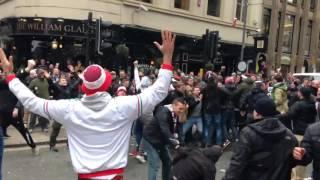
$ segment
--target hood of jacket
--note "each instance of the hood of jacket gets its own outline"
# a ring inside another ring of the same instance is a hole
[[[254,81],[250,78],[246,78],[248,79],[244,79],[243,82],[248,85],[253,85],[254,83]]]
[[[99,111],[106,107],[108,103],[109,103],[112,98],[109,93],[105,92],[101,92],[88,96],[84,96],[81,100],[82,104],[89,108],[90,109],[94,111]]]
[[[252,124],[249,124],[248,127],[250,128],[258,134],[267,139],[271,140],[276,141],[280,139],[286,135],[287,129],[277,118],[268,118],[264,119]]]
[[[274,88],[279,88],[285,91],[289,90],[288,89],[287,85],[285,83],[281,82],[280,83],[276,83],[273,87]]]
[[[251,94],[253,95],[261,93],[266,94],[266,92],[260,88],[256,87],[254,89],[253,87]]]

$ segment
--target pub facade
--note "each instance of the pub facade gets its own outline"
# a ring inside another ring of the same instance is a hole
[[[59,0],[33,1],[17,0],[1,0],[0,5],[0,41],[10,52],[15,53],[17,61],[22,63],[29,58],[44,58],[51,62],[64,62],[68,59],[80,60],[86,63],[95,62],[114,68],[126,68],[136,59],[144,63],[157,62],[161,56],[153,45],[153,41],[159,39],[159,30],[169,28],[178,34],[177,46],[174,59],[176,67],[186,72],[197,71],[203,66],[203,46],[201,42],[201,38],[207,28],[212,31],[220,31],[221,41],[222,60],[218,65],[227,65],[229,70],[234,72],[239,58],[242,40],[242,6],[233,1],[224,1],[220,0],[214,1],[174,0],[84,0],[79,1],[71,0],[67,1]],[[110,22],[104,29],[106,36],[105,40],[110,45],[103,50],[103,56],[97,56],[95,52],[95,23],[97,18],[101,18],[105,21]],[[262,17],[263,4],[248,8],[248,31],[254,31],[261,27]],[[254,42],[252,36],[245,36],[246,46],[245,59],[254,58],[251,54]],[[119,52],[119,47],[126,47],[128,56],[124,58]],[[92,12],[92,18],[88,18],[88,12]],[[235,22],[234,17],[240,19]]]

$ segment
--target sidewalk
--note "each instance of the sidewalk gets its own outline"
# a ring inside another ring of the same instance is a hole
[[[12,136],[4,139],[5,148],[12,148],[28,146],[26,143],[26,142],[20,133],[12,126],[11,125],[8,129],[8,135]],[[43,132],[42,133],[40,128],[36,128],[31,134],[32,137],[34,141],[37,145],[42,145],[49,144],[49,140],[51,132],[51,128],[50,128],[48,133]],[[65,143],[67,140],[66,130],[62,127],[60,131],[59,135],[57,139],[57,143]]]

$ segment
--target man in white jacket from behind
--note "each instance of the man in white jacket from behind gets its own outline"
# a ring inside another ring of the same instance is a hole
[[[46,118],[55,120],[64,125],[67,131],[71,158],[74,169],[78,174],[79,179],[122,179],[122,175],[127,163],[127,157],[129,145],[130,131],[133,121],[146,112],[152,111],[156,105],[162,101],[167,95],[171,80],[173,67],[172,64],[172,57],[174,49],[175,35],[168,31],[162,31],[162,45],[156,42],[154,43],[163,54],[163,64],[158,76],[157,81],[149,88],[145,90],[140,94],[135,96],[125,96],[112,98],[106,91],[111,84],[111,76],[109,72],[105,72],[99,65],[89,65],[84,72],[82,89],[86,95],[80,100],[75,99],[71,100],[47,100],[36,97],[20,80],[16,78],[12,72],[13,68],[13,63],[8,61],[4,52],[0,48],[0,55],[1,65],[6,73],[6,79],[9,84],[9,88],[15,95],[27,110]]]

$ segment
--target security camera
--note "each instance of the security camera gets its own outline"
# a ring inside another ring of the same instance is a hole
[[[139,7],[139,9],[146,11],[149,11],[149,9],[145,6],[142,4],[140,4]]]

